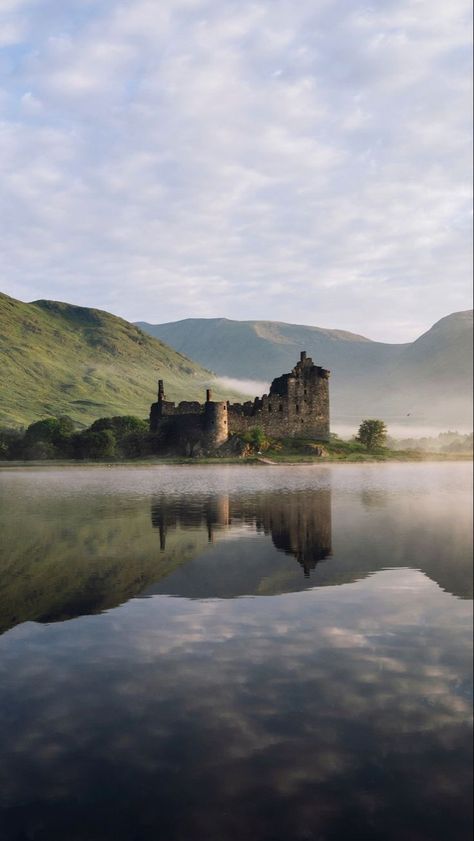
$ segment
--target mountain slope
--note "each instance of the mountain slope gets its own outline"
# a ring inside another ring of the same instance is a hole
[[[374,342],[355,334],[342,331],[273,322],[240,322],[223,319],[192,319],[159,325],[139,323],[143,329],[212,369],[222,376],[269,381],[279,374],[292,368],[301,349],[305,349],[315,362],[331,370],[331,403],[333,420],[341,423],[354,421],[362,416],[382,416],[389,420],[410,417],[422,424],[455,425],[472,423],[472,310],[453,314],[442,319],[415,342],[402,345]]]
[[[194,358],[220,375],[269,381],[281,373],[293,367],[301,349],[306,349],[320,365],[332,368],[339,367],[357,375],[360,366],[367,363],[377,364],[391,353],[394,348],[403,347],[372,342],[364,337],[344,331],[267,321],[235,321],[227,319],[187,319],[180,321],[157,325],[140,322],[136,323],[140,328]]]
[[[214,378],[209,372],[126,321],[102,311],[42,300],[28,305],[0,293],[0,349],[1,353],[0,386],[1,390],[0,425],[26,424],[49,415],[68,414],[79,424],[87,424],[102,416],[130,414],[146,417],[156,393],[157,377],[164,378],[169,399],[202,399],[204,387]]]

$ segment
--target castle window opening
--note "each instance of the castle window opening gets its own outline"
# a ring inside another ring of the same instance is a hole
[[[270,403],[268,406],[268,412],[271,412],[272,411],[272,407]]]
[[[296,404],[295,410],[296,408],[296,413],[299,413],[299,410],[300,408],[298,404]]]
[[[279,411],[282,412],[283,412],[283,404],[280,403],[279,406]]]

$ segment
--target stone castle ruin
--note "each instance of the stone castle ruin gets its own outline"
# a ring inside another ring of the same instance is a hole
[[[269,393],[244,403],[231,403],[223,401],[213,401],[211,391],[207,390],[205,403],[182,401],[178,405],[165,399],[163,380],[158,381],[158,401],[152,404],[150,414],[150,431],[158,435],[161,448],[191,455],[216,451],[226,443],[231,435],[247,432],[259,428],[268,435],[275,438],[296,437],[325,442],[329,440],[329,371],[317,365],[302,351],[298,362],[290,373],[284,374],[273,380]]]

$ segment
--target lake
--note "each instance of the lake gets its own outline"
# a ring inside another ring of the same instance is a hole
[[[0,838],[4,841],[300,841],[463,841],[471,835],[472,735],[472,464],[450,463],[290,466],[182,466],[37,468],[0,470]]]

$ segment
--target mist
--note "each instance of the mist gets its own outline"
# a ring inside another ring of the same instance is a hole
[[[267,394],[269,390],[269,385],[267,382],[248,379],[243,379],[228,377],[218,377],[215,382],[222,388],[229,389],[239,392],[243,395],[253,398],[257,396],[260,397],[264,394]]]
[[[402,439],[413,439],[436,438],[440,435],[449,431],[462,435],[466,435],[472,432],[472,426],[462,422],[458,424],[441,424],[437,425],[429,424],[412,423],[400,421],[391,422],[384,419],[382,415],[374,415],[386,421],[388,434],[391,438]],[[357,433],[361,421],[366,418],[361,417],[352,423],[344,422],[338,422],[336,417],[331,424],[331,431],[344,439],[349,439]]]

